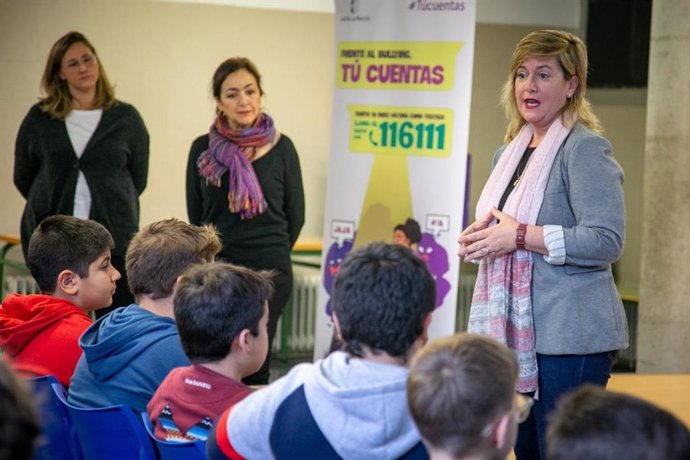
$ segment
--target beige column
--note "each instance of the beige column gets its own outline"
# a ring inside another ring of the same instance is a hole
[[[652,13],[644,173],[640,292],[637,367],[639,373],[690,373],[690,3],[686,0],[654,0]]]

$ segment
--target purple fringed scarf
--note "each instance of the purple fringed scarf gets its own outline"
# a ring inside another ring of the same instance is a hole
[[[250,219],[265,212],[267,204],[250,160],[257,148],[273,142],[276,132],[272,118],[268,114],[261,113],[252,127],[239,130],[234,130],[229,127],[227,120],[224,116],[219,116],[209,130],[209,149],[201,154],[196,163],[199,170],[199,174],[215,187],[220,187],[222,176],[229,171],[229,188],[228,199],[230,212],[240,214],[241,219]]]

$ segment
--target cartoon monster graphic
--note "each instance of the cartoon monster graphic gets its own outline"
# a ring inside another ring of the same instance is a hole
[[[436,298],[435,307],[437,308],[441,306],[445,297],[448,293],[450,289],[450,283],[442,276],[449,271],[448,255],[446,249],[436,242],[432,234],[428,233],[423,233],[420,241],[417,246],[417,253],[426,263],[436,283]]]
[[[324,287],[329,296],[326,306],[326,313],[330,318],[332,315],[332,309],[331,298],[334,278],[338,271],[342,263],[353,247],[353,240],[351,239],[344,240],[339,246],[338,242],[334,242],[330,247],[327,254],[324,265],[323,281]]]

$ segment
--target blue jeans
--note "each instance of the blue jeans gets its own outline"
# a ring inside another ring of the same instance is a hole
[[[550,413],[554,408],[560,396],[586,383],[598,385],[606,387],[618,351],[600,353],[584,355],[549,355],[537,354],[537,360],[539,371],[539,399],[536,400],[529,417],[525,422],[519,425],[518,437],[515,447],[515,452],[517,460],[540,460],[546,458],[546,443],[547,419]]]

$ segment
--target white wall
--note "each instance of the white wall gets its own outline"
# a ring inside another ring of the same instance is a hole
[[[582,9],[580,0],[519,0],[519,3],[514,0],[477,0],[477,22],[482,23],[514,25],[528,25],[535,26],[542,25],[573,29],[579,28],[581,21]],[[211,4],[292,11],[335,13],[334,0],[155,0],[174,2],[198,4]],[[357,2],[376,1],[374,0],[352,0]]]
[[[292,138],[301,157],[307,202],[308,215],[303,235],[320,237],[323,215],[323,191],[325,187],[330,129],[330,105],[333,76],[333,16],[321,13],[299,13],[209,5],[140,1],[88,1],[80,0],[16,1],[0,0],[0,65],[3,83],[0,87],[0,178],[3,198],[0,202],[0,233],[17,233],[24,201],[12,184],[14,140],[23,117],[39,95],[39,83],[49,48],[57,38],[70,30],[80,30],[92,41],[110,78],[116,85],[116,97],[135,105],[143,116],[151,137],[151,150],[149,184],[142,197],[141,224],[172,216],[186,219],[184,192],[185,168],[188,151],[194,138],[208,131],[215,110],[209,87],[212,75],[220,61],[234,55],[244,55],[253,59],[263,74],[266,110],[275,118],[278,129]]]
[[[134,104],[141,112],[151,135],[151,158],[149,184],[142,197],[142,224],[172,216],[187,219],[184,198],[184,172],[188,149],[193,139],[207,130],[214,114],[209,82],[217,64],[231,55],[247,55],[255,61],[265,77],[266,108],[275,118],[278,128],[292,138],[301,157],[307,202],[307,214],[303,238],[321,239],[330,141],[332,88],[334,79],[334,22],[332,13],[315,12],[307,7],[277,10],[208,4],[141,0],[0,0],[0,193],[0,233],[17,234],[24,201],[12,184],[14,141],[21,120],[39,95],[39,81],[49,48],[56,39],[71,29],[81,30],[94,44],[120,99]],[[471,190],[472,210],[489,172],[490,159],[503,137],[506,122],[497,101],[515,43],[536,26],[579,28],[579,0],[479,0],[470,126],[469,150],[473,155]],[[626,173],[625,189],[628,213],[628,236],[624,256],[619,266],[622,279],[636,284],[639,278],[640,199],[645,123],[645,97],[600,90],[592,92],[592,101]],[[284,5],[306,4],[310,1],[285,0]]]

